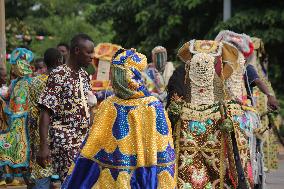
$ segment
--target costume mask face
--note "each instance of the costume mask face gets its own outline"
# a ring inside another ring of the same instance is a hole
[[[154,63],[157,70],[159,71],[163,71],[167,62],[167,52],[165,48],[161,46],[159,46],[155,47],[152,51],[152,53],[153,63]]]
[[[209,85],[213,82],[214,76],[214,72],[215,72],[214,68],[214,64],[215,60],[214,57],[209,55],[205,53],[201,53],[194,55],[191,61],[189,73],[189,78],[194,82],[199,84],[197,85],[204,86]]]
[[[144,80],[142,78],[142,74],[147,65],[147,61],[146,56],[142,54],[137,52],[133,49],[127,50],[119,49],[113,58],[111,67],[112,73],[112,81],[115,94],[119,97],[124,99],[139,98],[145,96],[149,96],[149,93],[144,84]]]

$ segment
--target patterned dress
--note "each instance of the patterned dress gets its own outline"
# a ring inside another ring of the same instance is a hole
[[[52,111],[52,119],[49,134],[51,155],[55,173],[59,175],[63,180],[66,175],[71,162],[75,157],[84,138],[88,130],[89,120],[89,108],[87,104],[87,95],[90,90],[89,78],[86,72],[81,69],[77,72],[72,70],[66,65],[62,65],[53,70],[50,74],[44,92],[40,95],[38,103],[46,107]]]
[[[33,78],[30,85],[29,94],[29,100],[30,105],[29,114],[29,127],[30,135],[31,157],[30,167],[31,169],[31,174],[32,178],[37,179],[48,177],[52,175],[52,168],[51,166],[47,166],[47,167],[48,168],[44,169],[39,165],[37,164],[36,159],[37,156],[39,152],[40,141],[39,132],[39,124],[40,110],[37,103],[40,95],[43,91],[45,88],[48,77],[46,74],[42,74]]]
[[[8,129],[4,131],[1,131],[0,136],[0,166],[7,165],[13,168],[28,167],[29,165],[30,148],[29,147],[29,138],[27,122],[28,122],[28,106],[29,108],[28,98],[30,78],[26,76],[25,77],[16,79],[12,81],[10,91],[10,98],[4,111],[8,118]]]

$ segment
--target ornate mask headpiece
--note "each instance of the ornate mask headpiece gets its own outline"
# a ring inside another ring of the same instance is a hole
[[[160,46],[155,47],[152,51],[152,56],[153,62],[155,65],[158,71],[163,71],[167,62],[167,51],[164,47]]]
[[[248,35],[244,34],[239,34],[228,30],[224,30],[220,32],[219,33],[214,40],[219,41],[225,41],[233,45],[238,48],[238,50],[242,52],[245,58],[247,58],[253,54],[254,48],[253,43]]]
[[[138,52],[134,49],[119,49],[115,54],[112,60],[112,79],[114,91],[117,96],[124,99],[138,98],[151,95],[150,94],[144,85],[144,81],[142,77],[142,73],[145,69],[147,65],[147,60],[146,56]]]

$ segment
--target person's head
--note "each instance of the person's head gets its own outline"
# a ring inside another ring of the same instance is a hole
[[[62,65],[64,63],[63,60],[63,56],[60,52],[60,51],[55,48],[50,48],[46,50],[44,54],[44,63],[45,63],[48,70],[51,70],[57,67],[58,66]]]
[[[0,86],[4,85],[5,84],[6,84],[7,77],[6,70],[5,68],[1,66],[0,69]]]
[[[38,58],[37,60],[36,58],[34,65],[35,69],[35,73],[40,74],[42,74],[46,72],[47,71],[47,67],[45,63],[44,62],[43,58]]]
[[[23,77],[32,74],[32,70],[30,64],[34,57],[32,52],[31,51],[24,48],[16,48],[11,54],[10,60],[11,68],[11,72],[17,77]]]
[[[63,56],[64,58],[64,63],[65,63],[69,55],[69,51],[70,49],[68,44],[66,43],[59,43],[57,46],[57,48]]]
[[[72,38],[70,48],[70,58],[72,58],[76,60],[77,64],[81,67],[88,67],[88,65],[92,63],[94,56],[94,43],[90,36],[89,36],[86,34],[77,34]]]
[[[145,85],[142,75],[147,66],[147,60],[146,56],[138,52],[134,49],[119,49],[115,54],[112,60],[111,67],[111,75],[112,85],[115,93],[119,98],[126,99],[138,98],[150,95]]]
[[[158,71],[163,71],[165,66],[167,62],[167,51],[164,47],[160,46],[155,47],[152,51],[152,60],[155,66]]]

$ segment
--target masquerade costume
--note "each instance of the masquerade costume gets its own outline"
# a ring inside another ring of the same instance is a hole
[[[147,66],[146,73],[146,79],[147,87],[151,93],[153,95],[159,99],[163,102],[165,102],[167,97],[166,87],[167,87],[169,80],[173,73],[175,69],[172,62],[168,62],[167,59],[167,52],[165,48],[161,46],[156,46],[152,51],[152,55],[153,63],[151,63]]]
[[[261,117],[261,123],[262,127],[259,131],[263,138],[264,142],[263,150],[264,154],[264,161],[265,167],[269,170],[278,168],[278,139],[273,130],[269,128],[269,120],[268,116]],[[254,54],[256,57],[250,63],[257,71],[259,77],[269,88],[270,93],[275,94],[267,75],[268,57],[267,59],[266,55],[263,42],[261,39],[253,37],[252,40],[254,44],[255,49]],[[263,93],[256,87],[253,92],[253,96],[255,97],[256,108],[260,115],[264,114],[268,111],[267,102],[267,96]],[[279,129],[281,122],[281,118],[278,116],[273,116],[271,122],[272,120],[278,129]]]
[[[191,40],[183,45],[179,50],[178,55],[185,64],[185,88],[186,92],[185,96],[173,96],[169,108],[169,114],[176,117],[177,122],[174,134],[175,140],[175,144],[178,166],[178,187],[198,189],[205,188],[250,188],[252,181],[248,141],[246,134],[246,129],[251,123],[241,106],[229,90],[226,85],[230,78],[237,69],[240,60],[238,50],[229,43],[203,40]],[[242,96],[242,90],[235,90],[237,96]],[[239,89],[243,86],[237,86]]]
[[[248,100],[243,100],[242,104],[250,106],[245,108],[247,117],[250,121],[252,123],[248,129],[246,133],[249,139],[250,153],[251,162],[254,182],[255,185],[258,185],[259,188],[265,188],[264,183],[265,178],[263,158],[263,143],[255,132],[261,128],[261,124],[260,119],[258,113],[255,108],[255,99],[253,93],[254,81],[259,78],[258,74],[253,65],[249,64],[253,58],[254,46],[252,41],[250,37],[245,34],[240,34],[230,31],[226,30],[220,32],[217,36],[215,40],[220,41],[224,41],[233,45],[238,49],[244,57],[243,64],[239,64],[245,66],[245,70],[243,80],[239,80],[246,84],[245,85]],[[234,83],[228,85],[228,87],[236,85]]]
[[[114,56],[111,67],[112,73],[112,85],[116,96],[110,97],[101,103],[96,113],[94,123],[90,131],[88,136],[82,145],[80,153],[75,160],[73,165],[70,170],[70,174],[63,183],[62,188],[97,188],[102,189],[145,188],[149,189],[156,188],[166,188],[173,189],[176,187],[175,178],[175,157],[171,129],[169,120],[161,102],[154,97],[150,95],[144,84],[141,73],[146,69],[147,61],[145,55],[139,53],[132,49],[128,50],[120,49]]]
[[[7,104],[4,110],[7,117],[8,128],[6,130],[2,130],[0,136],[0,166],[7,165],[11,168],[26,168],[29,166],[30,150],[29,144],[28,121],[29,100],[28,98],[29,88],[29,84],[32,79],[28,76],[33,72],[30,68],[30,63],[33,58],[33,53],[27,49],[21,48],[17,48],[12,52],[10,60],[10,64],[12,65],[13,72],[17,75],[16,79],[12,81],[8,94],[7,98],[5,99]]]
[[[108,43],[99,43],[95,48],[95,56],[93,65],[96,71],[95,72],[92,76],[91,84],[92,86],[92,90],[94,91],[99,103],[107,98],[113,94],[110,78],[111,78],[111,74],[110,70],[111,60],[116,51],[122,47],[119,46],[114,44]]]

